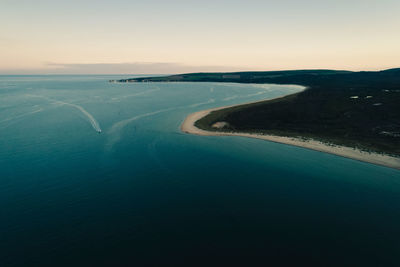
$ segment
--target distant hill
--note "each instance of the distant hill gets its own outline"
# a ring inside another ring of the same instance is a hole
[[[117,80],[120,82],[228,82],[251,83],[270,83],[273,81],[278,82],[282,82],[288,79],[300,81],[310,79],[316,76],[321,76],[337,74],[346,74],[351,72],[347,71],[325,70],[291,70],[287,71],[268,71],[264,72],[260,71],[218,73],[194,73],[173,75],[167,76],[137,78]]]

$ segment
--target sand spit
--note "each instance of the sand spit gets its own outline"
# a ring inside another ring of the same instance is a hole
[[[278,143],[286,144],[305,148],[313,150],[332,154],[369,163],[380,165],[400,170],[400,158],[390,156],[382,154],[365,152],[354,148],[327,144],[314,140],[305,140],[298,138],[279,136],[258,134],[227,132],[220,132],[208,131],[200,129],[195,126],[196,121],[206,116],[213,111],[226,108],[232,106],[225,106],[217,108],[205,110],[193,113],[187,116],[181,126],[181,130],[186,133],[207,136],[238,136],[261,139]],[[218,122],[216,126],[222,126],[226,122]]]

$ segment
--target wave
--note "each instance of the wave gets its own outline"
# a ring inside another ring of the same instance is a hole
[[[261,95],[266,93],[269,91],[261,91],[259,92],[246,95],[238,96],[239,95],[234,95],[230,97],[225,97],[227,98],[222,99],[222,101],[229,101],[234,99],[238,99],[251,97]]]
[[[234,96],[227,97],[221,100],[223,101],[227,101],[235,99],[239,97],[238,95],[232,95]]]
[[[263,91],[259,92],[251,94],[246,95],[241,97],[242,98],[244,98],[256,96],[267,93],[267,91]]]
[[[90,123],[92,127],[96,132],[100,133],[103,131],[102,130],[99,124],[95,118],[86,110],[81,106],[74,104],[62,101],[49,98],[44,96],[36,95],[26,95],[32,97],[36,97],[45,99],[50,102],[54,104],[62,106],[64,105],[73,107],[77,109],[83,113],[86,117]]]
[[[253,87],[258,88],[269,91],[271,89],[271,85],[269,84],[248,84],[251,85]]]
[[[208,104],[216,102],[215,101],[215,99],[211,99],[206,102],[202,102],[193,104],[188,106],[189,107],[191,108],[199,106]]]

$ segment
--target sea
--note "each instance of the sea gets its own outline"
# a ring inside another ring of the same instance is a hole
[[[0,76],[0,266],[313,266],[400,266],[400,171],[333,155],[273,142],[242,137],[197,136],[180,132],[180,125],[188,114],[204,109],[272,98],[301,91],[302,87],[293,85],[214,83],[110,83],[109,80],[137,77],[133,75],[48,75],[44,76]]]

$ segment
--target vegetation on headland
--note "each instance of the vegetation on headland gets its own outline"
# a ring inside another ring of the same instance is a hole
[[[277,99],[250,104],[240,105],[215,111],[196,122],[198,128],[211,131],[226,131],[267,134],[315,139],[332,144],[354,147],[364,150],[385,153],[400,156],[400,69],[392,69],[384,71],[368,72],[359,72],[324,70],[309,70],[257,72],[217,73],[199,73],[176,75],[161,77],[140,78],[120,80],[120,82],[222,82],[294,84],[306,86],[308,90]],[[211,126],[217,122],[226,122],[225,127],[218,129]]]

